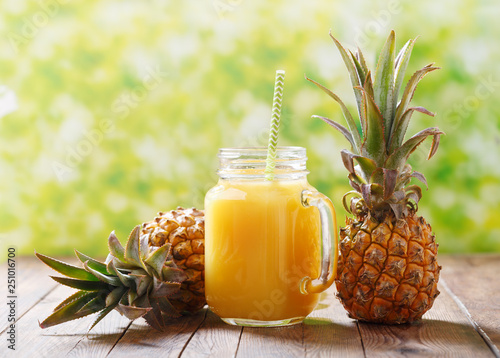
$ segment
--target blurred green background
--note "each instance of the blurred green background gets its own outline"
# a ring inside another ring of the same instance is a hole
[[[73,247],[92,255],[105,256],[108,233],[114,229],[123,241],[134,225],[153,218],[156,212],[181,205],[202,207],[205,192],[216,182],[216,154],[219,147],[266,144],[275,69],[286,69],[285,92],[280,144],[304,146],[308,151],[309,182],[333,199],[341,221],[345,215],[340,200],[349,187],[338,151],[348,146],[343,137],[320,121],[309,119],[312,114],[325,115],[344,124],[339,106],[304,79],[304,73],[333,89],[352,107],[354,98],[345,67],[328,35],[329,30],[349,48],[358,43],[365,51],[370,66],[374,68],[376,56],[391,28],[396,30],[399,48],[408,39],[420,34],[407,75],[432,61],[443,68],[423,79],[413,102],[437,113],[435,119],[416,113],[409,133],[436,125],[446,132],[437,155],[430,161],[424,160],[429,142],[416,152],[410,164],[427,176],[430,188],[420,203],[420,211],[432,224],[443,252],[500,251],[500,135],[499,6],[496,0],[396,1],[300,1],[230,0],[138,1],[0,0],[0,83],[17,93],[19,109],[0,119],[0,239],[4,245],[16,245],[21,253],[30,254],[35,250],[52,255],[71,255]]]

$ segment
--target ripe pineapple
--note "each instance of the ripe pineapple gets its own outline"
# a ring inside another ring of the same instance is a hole
[[[156,218],[149,222],[144,223],[142,229],[142,234],[147,234],[149,238],[149,244],[152,246],[161,246],[168,242],[172,245],[173,259],[176,265],[183,270],[187,274],[187,278],[182,284],[178,296],[182,298],[171,302],[178,310],[194,312],[200,309],[206,304],[204,286],[204,212],[194,208],[188,209],[177,207],[177,209],[166,212],[159,212]]]
[[[77,256],[84,268],[73,266],[38,253],[35,255],[44,263],[67,277],[51,277],[57,282],[79,290],[56,307],[53,313],[40,324],[42,329],[99,312],[90,330],[114,308],[132,321],[142,316],[154,329],[163,330],[167,319],[180,316],[183,312],[194,312],[205,306],[204,289],[204,241],[204,213],[199,210],[179,208],[166,214],[160,213],[159,219],[144,224],[141,232],[141,226],[136,226],[130,235],[124,249],[113,231],[108,239],[110,253],[104,263],[93,259],[75,250]],[[173,231],[167,240],[161,241],[159,237],[163,231],[157,227],[165,227],[164,218],[169,219]]]
[[[408,107],[419,81],[428,73],[439,68],[430,64],[415,72],[411,77],[398,102],[398,98],[415,40],[409,40],[396,56],[395,49],[395,34],[392,30],[380,54],[373,81],[362,52],[358,49],[355,53],[348,51],[330,34],[348,69],[355,94],[361,126],[360,132],[351,114],[339,97],[315,81],[308,79],[324,91],[340,105],[347,123],[347,128],[327,118],[316,116],[341,132],[351,144],[351,151],[342,150],[341,155],[343,162],[349,173],[348,178],[353,190],[345,194],[343,200],[346,210],[356,217],[346,219],[346,226],[340,230],[341,242],[337,276],[335,281],[338,292],[337,296],[351,317],[363,321],[396,324],[417,321],[432,305],[439,292],[437,286],[440,268],[436,260],[438,246],[431,228],[424,218],[417,215],[418,205],[422,192],[419,186],[409,183],[413,177],[427,185],[425,177],[411,168],[406,162],[411,153],[429,136],[434,136],[428,159],[434,155],[438,147],[440,135],[445,134],[437,128],[426,128],[404,142],[404,136],[414,110],[434,117],[434,114],[422,107]],[[346,200],[351,196],[350,204]]]

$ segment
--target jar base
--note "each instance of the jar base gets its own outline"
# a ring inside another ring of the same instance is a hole
[[[295,317],[293,318],[280,320],[270,321],[265,321],[248,319],[228,318],[221,318],[226,324],[233,325],[251,327],[278,327],[289,326],[298,324],[302,323],[305,317]]]

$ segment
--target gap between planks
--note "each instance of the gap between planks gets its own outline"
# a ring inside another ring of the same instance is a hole
[[[201,357],[235,357],[237,350],[243,327],[227,325],[217,316],[207,308],[204,321],[199,325],[194,333],[186,344],[182,352],[182,357],[196,358]]]
[[[441,295],[437,298],[431,310],[425,314],[423,320],[412,324],[394,325],[386,325],[358,322],[363,344],[365,355],[369,357],[431,357],[442,356],[465,357],[492,357],[492,351],[464,313],[460,309],[458,305],[442,285],[440,280],[439,286],[442,291]]]
[[[363,341],[363,337],[361,333],[361,330],[359,325],[359,321],[356,320],[356,325],[360,339],[362,349],[363,353],[363,356],[366,358],[366,353],[365,346]]]
[[[241,341],[241,339],[243,332],[244,327],[241,327],[240,334],[238,340],[238,342],[234,357],[236,357],[238,353]]]
[[[132,320],[123,331],[121,335],[120,335],[116,341],[107,353],[106,356],[107,357],[119,342],[124,336],[127,331],[132,324],[133,322]]]
[[[38,304],[54,290],[58,285],[47,275],[55,272],[43,264],[33,257],[21,256],[17,258],[16,277],[16,324],[21,318]],[[7,304],[0,309],[0,316],[7,315]],[[5,328],[1,328],[0,334],[2,334],[10,327],[7,322]],[[2,267],[7,267],[7,263],[3,263]]]
[[[440,276],[445,279],[448,287],[460,300],[466,307],[471,316],[481,330],[485,332],[498,351],[500,347],[500,303],[497,298],[500,297],[500,281],[498,281],[498,274],[500,267],[500,254],[471,254],[445,255],[439,260],[443,265],[443,269]]]
[[[355,321],[347,317],[346,312],[334,296],[335,290],[330,288],[320,296],[320,301],[315,311],[305,319],[302,324],[286,327],[267,328],[245,327],[241,332],[239,343],[236,353],[236,357],[240,358],[267,357],[282,358],[295,357],[327,357],[336,356],[357,358],[366,356],[363,351],[361,338]]]
[[[57,285],[55,285],[49,289],[45,294],[36,301],[20,315],[17,316],[15,321],[14,324],[18,324],[19,320],[24,316],[39,303],[43,300],[52,292],[57,288]],[[9,327],[10,326],[6,326],[1,332],[0,330],[0,335],[2,335]]]
[[[191,315],[193,316],[170,320],[167,324],[166,330],[162,332],[154,330],[142,319],[135,320],[117,342],[115,346],[108,352],[108,357],[137,357],[144,354],[151,356],[155,355],[173,357],[179,357],[181,353],[196,335],[193,334],[205,319],[206,312],[201,312]]]
[[[500,358],[500,352],[499,350],[487,334],[478,324],[473,318],[469,311],[465,305],[452,291],[446,283],[446,281],[442,278],[440,278],[440,282],[445,291],[447,292],[460,309],[465,315],[471,323],[474,328],[482,338],[491,350],[493,354],[494,354],[496,358]]]
[[[208,308],[205,308],[205,314],[203,319],[192,333],[187,340],[184,345],[178,356],[180,358],[186,349],[188,345],[192,339],[194,335],[195,335],[206,320],[208,311]]]

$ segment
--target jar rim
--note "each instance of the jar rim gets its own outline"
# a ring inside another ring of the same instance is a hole
[[[267,161],[266,162],[268,147],[258,146],[260,147],[240,147],[220,148],[218,155],[220,162],[220,166],[217,172],[222,179],[233,178],[255,179],[264,178]],[[309,173],[306,168],[306,148],[295,146],[281,146],[277,147],[275,173],[275,179],[291,179],[304,177]]]
[[[263,158],[267,157],[268,147],[261,146],[257,146],[253,147],[247,146],[249,147],[232,147],[220,148],[218,153],[218,157],[222,159],[229,159],[241,157],[243,155],[251,155],[256,158]],[[307,159],[306,154],[306,148],[297,146],[277,146],[277,159],[285,159],[302,158]]]

